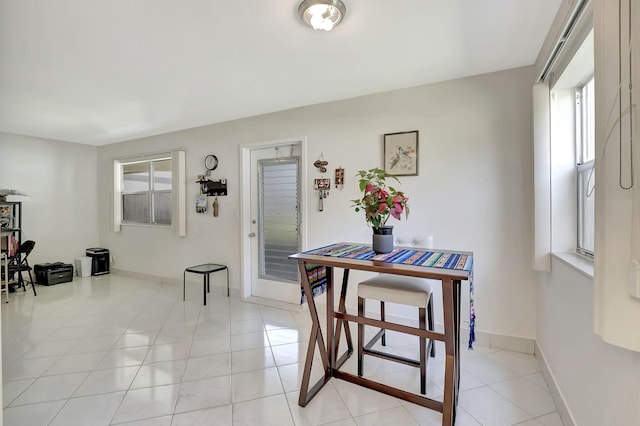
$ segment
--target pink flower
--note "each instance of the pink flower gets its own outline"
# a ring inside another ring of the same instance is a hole
[[[389,195],[387,191],[382,188],[377,188],[374,193],[376,194],[379,199],[386,199],[388,196]]]
[[[364,210],[366,222],[373,227],[378,228],[385,225],[390,216],[400,220],[403,213],[407,217],[409,212],[408,199],[404,193],[386,185],[385,179],[389,177],[397,181],[399,180],[392,176],[387,175],[381,170],[376,168],[369,170],[364,170],[357,173],[360,177],[359,186],[363,194],[362,198],[353,200],[356,212]]]

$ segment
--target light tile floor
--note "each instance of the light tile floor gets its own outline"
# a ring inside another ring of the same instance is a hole
[[[337,379],[331,380],[305,409],[296,404],[310,325],[309,313],[301,310],[283,310],[225,297],[216,288],[206,307],[201,305],[201,285],[188,286],[187,302],[182,302],[181,287],[131,279],[111,274],[103,277],[77,278],[71,283],[38,288],[38,297],[19,291],[11,296],[11,303],[2,305],[2,324],[4,424],[8,426],[71,425],[265,425],[441,425],[441,414]],[[477,346],[473,352],[462,351],[462,373],[457,425],[562,425],[534,356]],[[367,356],[364,375],[391,385],[417,392],[419,384],[417,369]],[[437,344],[437,355],[428,365],[428,396],[441,399],[444,373],[443,346]],[[387,350],[414,357],[418,347],[413,337],[389,333]],[[355,372],[355,355],[343,367]],[[314,372],[317,376],[320,361],[316,360]]]

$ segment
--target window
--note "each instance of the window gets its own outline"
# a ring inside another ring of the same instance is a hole
[[[162,157],[149,160],[121,163],[121,171],[122,223],[172,224],[172,186],[171,157]]]
[[[548,79],[537,83],[533,89],[534,109],[534,230],[534,265],[536,270],[550,271],[551,263],[550,253],[580,253],[592,257],[594,252],[595,223],[594,218],[595,183],[594,162],[595,155],[594,132],[595,105],[594,60],[594,32],[590,29],[583,40],[576,39],[571,50],[566,52],[561,65],[550,74]]]
[[[577,251],[592,258],[594,253],[595,213],[594,195],[595,191],[595,171],[594,167],[595,153],[595,123],[594,80],[592,77],[589,82],[576,89],[576,108],[575,112],[576,124],[577,191]]]

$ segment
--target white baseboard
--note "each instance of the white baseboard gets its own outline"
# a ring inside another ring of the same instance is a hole
[[[303,305],[295,304],[284,302],[263,298],[251,296],[242,300],[245,302],[286,310],[293,312],[302,312],[306,311],[306,303]]]
[[[149,274],[130,271],[114,268],[110,269],[110,273],[130,278],[156,282],[167,285],[173,285],[182,287],[183,281],[179,278],[173,278]],[[216,282],[211,282],[211,291],[221,295],[223,292],[226,296],[226,283],[216,285]],[[186,280],[187,285],[202,285],[202,279],[196,280],[188,276]],[[240,290],[238,289],[230,288],[230,295],[234,297],[240,297]]]
[[[547,363],[543,352],[536,342],[535,347],[535,355],[546,383],[548,387],[562,421],[565,426],[575,426],[576,424],[563,395],[560,389],[558,388],[556,380]]]
[[[115,268],[111,268],[110,273],[130,278],[157,282],[163,284],[178,285],[182,285],[182,280],[178,280],[177,278],[172,278],[156,275],[136,272],[119,269]]]
[[[514,336],[502,335],[490,333],[486,333],[490,335],[490,343],[489,347],[504,350],[534,355],[535,353],[536,341],[533,339]]]

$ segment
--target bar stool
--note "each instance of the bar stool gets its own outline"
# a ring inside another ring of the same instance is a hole
[[[358,283],[358,317],[365,317],[366,299],[376,300],[380,302],[381,321],[385,321],[385,302],[417,307],[418,311],[419,328],[434,331],[433,306],[433,298],[430,284],[428,280],[421,278],[382,274]],[[386,346],[386,329],[381,329],[365,346],[364,341],[364,324],[358,324],[358,375],[362,377],[363,369],[363,358],[365,354],[418,367],[420,368],[420,388],[421,394],[426,394],[426,369],[427,363],[426,354],[428,350],[431,357],[435,357],[435,347],[432,340],[420,337],[419,342],[420,353],[419,360],[408,359],[372,349],[373,345],[380,339],[382,346]],[[432,237],[424,239],[405,240],[406,245],[432,245]]]

